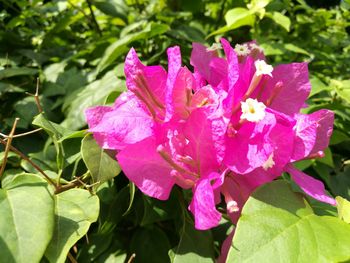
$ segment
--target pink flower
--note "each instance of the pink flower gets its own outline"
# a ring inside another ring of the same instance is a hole
[[[125,72],[128,91],[120,95],[113,106],[99,106],[86,110],[86,117],[90,130],[101,147],[118,151],[116,157],[125,174],[144,193],[152,197],[164,200],[168,198],[174,184],[186,189],[192,189],[193,197],[189,207],[194,216],[196,229],[208,229],[217,225],[222,217],[215,207],[220,201],[220,193],[224,196],[228,213],[234,223],[238,220],[241,209],[248,197],[257,187],[278,177],[284,172],[290,173],[292,178],[305,193],[321,201],[334,204],[334,199],[326,195],[323,184],[315,179],[295,169],[291,163],[300,160],[320,156],[323,149],[327,147],[332,130],[333,112],[321,110],[309,115],[298,113],[304,105],[310,91],[310,84],[308,78],[307,63],[297,63],[281,65],[274,68],[266,63],[261,50],[254,41],[234,48],[223,38],[221,42],[225,57],[220,57],[216,48],[209,48],[194,42],[190,61],[195,70],[193,74],[188,68],[181,65],[181,56],[179,47],[168,48],[168,73],[160,66],[146,66],[141,63],[134,49],[129,50],[125,63]]]

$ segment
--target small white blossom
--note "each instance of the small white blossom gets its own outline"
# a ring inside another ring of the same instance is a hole
[[[272,77],[272,75],[273,67],[265,62],[264,60],[256,60],[255,62],[256,74],[257,76],[264,75],[268,75]]]
[[[234,49],[237,55],[240,56],[246,56],[250,54],[250,52],[249,48],[247,44],[236,44]]]
[[[262,53],[264,52],[264,49],[260,46],[255,43],[250,43],[250,46],[251,50],[257,50]]]
[[[265,171],[269,169],[270,168],[272,168],[275,164],[274,159],[273,161],[273,156],[274,156],[272,152],[269,157],[263,165],[264,166],[262,166]]]
[[[259,102],[255,99],[248,98],[245,102],[241,102],[241,106],[242,114],[240,118],[240,119],[247,120],[251,122],[258,122],[265,118],[265,110],[266,106],[261,102]]]
[[[206,50],[207,52],[214,51],[221,49],[222,49],[222,47],[220,43],[213,43],[211,46],[206,48]]]

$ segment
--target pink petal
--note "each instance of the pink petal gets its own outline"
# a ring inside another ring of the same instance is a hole
[[[144,78],[149,90],[156,98],[160,103],[164,104],[165,100],[166,84],[167,78],[167,74],[163,67],[159,66],[147,66],[143,65],[139,59],[135,50],[131,48],[125,60],[125,64],[124,69],[126,77],[126,83],[129,90],[134,91],[132,90],[144,89],[144,87],[139,87],[136,80],[140,75]]]
[[[184,134],[189,143],[187,147],[187,152],[193,159],[197,161],[200,175],[204,175],[212,171],[217,169],[219,165],[218,165],[216,157],[214,143],[212,135],[212,131],[211,122],[207,118],[205,113],[205,109],[198,109],[192,112],[184,127]]]
[[[227,71],[228,75],[227,74],[228,82],[228,90],[232,89],[236,83],[239,77],[239,70],[238,59],[236,54],[233,48],[232,48],[227,40],[223,38],[221,38],[221,42],[226,56],[228,67]]]
[[[174,179],[170,176],[171,167],[160,156],[156,150],[156,146],[154,138],[150,137],[136,143],[128,146],[118,153],[116,157],[125,175],[145,194],[158,199],[163,200],[167,200],[174,184]]]
[[[173,86],[171,97],[171,101],[168,102],[168,108],[171,113],[175,116],[183,119],[187,118],[189,114],[189,103],[192,96],[192,91],[196,85],[195,80],[190,71],[185,67],[184,67],[179,70]]]
[[[167,85],[166,92],[166,104],[167,108],[166,117],[166,121],[170,120],[172,116],[173,112],[172,102],[172,98],[174,83],[176,79],[178,73],[181,67],[181,58],[180,47],[176,46],[167,49],[168,61],[168,73],[166,87]]]
[[[290,64],[286,64],[275,67],[272,73],[273,77],[269,79],[269,81],[266,86],[262,95],[262,101],[266,101],[271,94],[273,89],[278,82],[282,82],[282,87],[278,94],[272,102],[270,106],[271,108],[286,114],[291,115],[298,112],[303,107],[306,100],[307,99],[311,89],[311,85],[309,81],[307,63],[294,63]]]
[[[112,111],[107,112],[103,117],[99,124],[90,129],[89,131],[94,133],[94,135],[98,136],[100,145],[104,148],[107,149],[119,150],[130,144],[132,144],[142,140],[152,135],[153,133],[152,127],[154,122],[136,98],[134,97],[124,103],[118,103],[119,106]]]
[[[85,110],[85,115],[87,123],[90,129],[98,125],[101,121],[104,115],[109,112],[113,110],[113,108],[109,106],[95,106],[97,107],[92,107]]]
[[[295,183],[298,184],[301,189],[307,194],[315,199],[335,206],[336,202],[334,198],[330,197],[326,194],[325,188],[322,182],[313,178],[313,177],[309,176],[306,174],[298,170],[291,165],[289,165],[286,170],[291,176]]]
[[[323,109],[318,111],[311,114],[312,117],[316,119],[317,127],[317,132],[316,137],[315,144],[310,154],[316,153],[323,150],[328,146],[331,135],[333,131],[334,115],[333,111]]]
[[[193,47],[190,60],[190,64],[194,67],[195,71],[200,73],[201,76],[209,82],[211,78],[211,73],[210,62],[211,62],[213,58],[218,57],[217,52],[215,51],[207,51],[207,47],[199,43],[192,43],[192,47]]]
[[[309,115],[303,114],[298,114],[295,116],[297,120],[296,128],[295,141],[294,151],[292,160],[295,161],[303,159],[310,155],[318,152],[325,149],[328,145],[330,137],[332,132],[333,127],[334,115],[332,111],[326,110],[320,110]]]
[[[274,115],[268,112],[266,112],[265,118],[261,121],[257,123],[252,123],[250,122],[244,123],[233,137],[227,137],[226,153],[223,161],[229,169],[239,174],[246,174],[257,168],[262,166],[266,162],[273,150],[273,146],[269,138],[269,134],[276,123],[276,119]]]
[[[205,230],[209,229],[218,225],[221,218],[221,214],[216,210],[215,205],[214,194],[212,186],[210,182],[210,175],[209,178],[200,179],[196,184],[193,190],[194,194],[192,200],[190,204],[189,209],[193,214],[195,219],[195,228],[201,230]],[[215,174],[219,176],[221,175]]]

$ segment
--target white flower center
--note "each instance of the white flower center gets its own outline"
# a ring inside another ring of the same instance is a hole
[[[270,168],[272,168],[275,164],[274,159],[273,161],[273,156],[274,156],[272,152],[269,157],[265,163],[262,165],[264,166],[262,166],[265,171],[269,169]]]
[[[268,75],[272,77],[272,75],[273,67],[265,62],[264,60],[256,60],[255,62],[256,74],[257,76],[264,75]]]
[[[250,52],[249,48],[247,44],[236,44],[234,49],[237,55],[240,56],[246,56],[250,54]]]
[[[231,201],[228,201],[226,207],[227,207],[227,211],[230,213],[237,212],[239,211],[239,208],[237,202],[233,200],[229,200]]]
[[[243,119],[245,119],[252,122],[258,122],[265,118],[265,112],[266,106],[261,102],[259,102],[255,99],[248,98],[245,102],[241,102],[241,106],[242,114],[240,118]]]
[[[220,43],[213,43],[211,46],[206,48],[207,53],[208,52],[211,51],[215,51],[221,49],[222,49],[222,47]]]

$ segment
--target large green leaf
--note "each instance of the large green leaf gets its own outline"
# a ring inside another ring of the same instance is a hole
[[[9,262],[24,263],[31,262],[35,263],[40,261],[44,253],[46,248],[52,237],[54,225],[54,203],[52,190],[44,179],[34,174],[19,174],[11,180],[6,180],[6,183],[0,191],[0,258],[0,262],[11,263]]]
[[[97,220],[99,213],[99,198],[95,195],[91,195],[89,191],[81,189],[71,189],[55,196],[56,209],[55,210],[55,228],[53,237],[45,253],[46,258],[51,262],[59,263],[64,262],[71,247],[82,237],[86,234],[91,224]]]
[[[92,82],[87,86],[77,90],[67,97],[66,98],[63,107],[67,112],[66,119],[62,123],[63,126],[73,130],[81,128],[86,125],[85,119],[84,112],[87,108],[95,105],[102,104],[110,93],[114,91],[120,91],[120,92],[125,90],[125,85],[121,80],[117,79],[114,70],[108,72],[100,79]]]
[[[198,262],[199,263],[214,262],[214,247],[212,235],[210,231],[200,231],[196,230],[192,224],[186,220],[185,221],[182,228],[180,232],[180,241],[178,245],[174,248],[169,251],[169,255],[172,263],[185,263],[189,262],[194,263]]]
[[[122,37],[108,47],[105,52],[102,58],[97,67],[97,72],[100,72],[113,63],[117,57],[121,55],[125,52],[127,45],[134,41],[150,38],[159,35],[163,34],[169,30],[169,26],[162,24],[154,23],[152,22],[147,24],[145,28],[134,33],[131,33]]]
[[[99,184],[111,179],[119,174],[121,170],[116,160],[109,155],[99,146],[91,135],[86,135],[82,141],[81,151],[83,159],[92,177],[94,182],[99,182]]]
[[[238,7],[230,10],[226,13],[225,18],[226,22],[226,26],[220,28],[211,33],[208,37],[218,34],[222,34],[228,31],[244,26],[251,26],[254,24],[255,18],[254,13],[246,8]]]
[[[0,71],[0,80],[6,78],[8,78],[23,75],[34,75],[38,73],[38,70],[33,68],[22,67],[20,68],[8,68],[1,70]]]
[[[290,31],[291,22],[289,18],[289,17],[286,16],[279,12],[273,12],[271,13],[266,13],[266,16],[272,19],[273,21],[281,26],[288,32]]]
[[[242,211],[242,215],[238,223],[233,241],[228,257],[228,262],[338,262],[342,262],[350,259],[350,226],[345,223],[336,217],[315,215],[312,209],[305,199],[301,194],[294,193],[286,182],[280,181],[276,181],[265,185],[257,190],[248,200]]]

